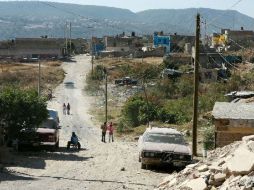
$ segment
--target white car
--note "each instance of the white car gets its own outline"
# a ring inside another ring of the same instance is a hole
[[[148,165],[153,165],[170,164],[176,166],[185,166],[192,162],[192,157],[190,149],[184,139],[183,134],[178,131],[174,129],[170,128],[147,128],[143,135],[139,137],[138,143],[139,155],[139,160],[141,163],[141,168],[146,169]]]

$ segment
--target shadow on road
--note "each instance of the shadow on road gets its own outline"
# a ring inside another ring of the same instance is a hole
[[[169,165],[164,165],[160,166],[149,166],[148,170],[150,170],[156,173],[162,173],[171,174],[175,172],[179,172],[183,170],[185,168],[183,167],[177,167]]]
[[[42,150],[38,151],[38,149],[35,153],[35,151],[31,152],[31,150],[27,152],[22,152],[14,153],[13,157],[14,157],[13,163],[10,165],[20,167],[38,169],[44,169],[46,166],[46,162],[47,160],[60,161],[86,161],[94,157],[86,157],[77,155],[76,153],[81,151],[85,151],[85,149],[80,150],[76,150],[74,149],[68,150],[64,147],[60,147],[57,151],[53,152]]]
[[[11,171],[8,171],[4,172],[0,172],[0,184],[2,180],[3,181],[13,181],[24,180],[22,181],[27,180],[36,180],[35,178],[28,176],[23,176],[17,173],[9,172]]]
[[[128,184],[142,186],[148,186],[155,187],[157,186],[151,185],[149,185],[144,183],[132,182],[120,181],[116,180],[98,179],[76,178],[72,178],[60,176],[54,176],[44,175],[38,176],[34,175],[30,175],[23,173],[19,172],[13,173],[11,171],[8,173],[4,173],[0,173],[0,180],[5,181],[24,180],[37,180],[40,178],[48,178],[60,180],[65,180],[81,182],[86,182],[103,183],[107,183]],[[1,179],[1,174],[6,175],[2,178]]]

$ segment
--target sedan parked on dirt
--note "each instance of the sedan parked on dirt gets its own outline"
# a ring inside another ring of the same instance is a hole
[[[141,168],[146,170],[149,165],[155,165],[168,164],[181,167],[188,165],[192,160],[191,152],[190,149],[186,143],[182,134],[178,131],[174,129],[170,128],[147,128],[143,135],[139,137],[138,145],[139,153],[139,160],[141,163]]]

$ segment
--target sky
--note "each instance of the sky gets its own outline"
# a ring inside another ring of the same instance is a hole
[[[134,12],[136,12],[149,9],[158,9],[162,8],[167,9],[173,9],[194,8],[200,8],[200,7],[204,8],[221,9],[225,10],[230,9],[237,10],[242,13],[252,17],[254,18],[254,0],[44,0],[46,1],[70,3],[89,5],[97,5],[115,7],[128,9]],[[239,3],[236,6],[232,7],[235,3]],[[8,0],[3,0],[6,1]]]

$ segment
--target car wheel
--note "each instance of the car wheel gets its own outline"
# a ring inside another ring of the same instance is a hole
[[[141,169],[147,169],[147,165],[142,163],[141,164]]]
[[[81,148],[81,145],[78,141],[77,147],[78,145],[78,150],[82,149]]]
[[[69,141],[68,140],[67,146],[67,150],[71,149],[70,148],[70,146],[71,142]]]

